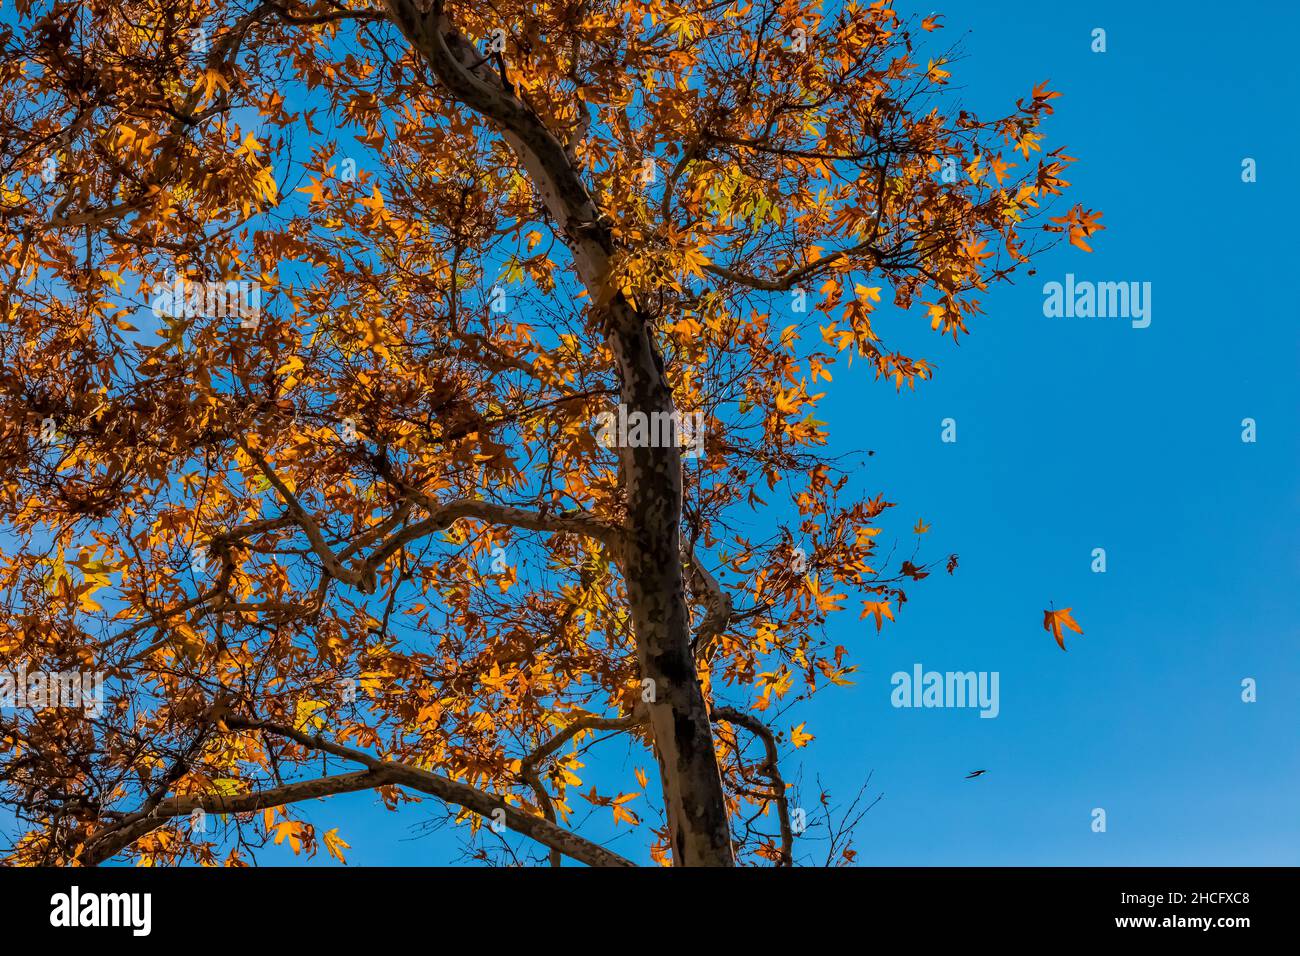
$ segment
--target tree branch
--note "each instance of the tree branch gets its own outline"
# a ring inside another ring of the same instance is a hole
[[[725,631],[733,616],[734,604],[731,595],[724,590],[713,576],[697,559],[693,548],[683,548],[683,567],[691,587],[706,609],[705,616],[696,631],[692,644],[694,658],[707,661],[711,655],[712,647],[717,638]]]
[[[385,782],[397,784],[432,795],[490,818],[502,810],[505,824],[512,829],[589,866],[635,866],[632,862],[542,817],[536,816],[506,803],[504,799],[442,775],[389,761],[380,760],[364,752],[272,722],[227,716],[225,724],[232,729],[258,729],[287,738],[303,746],[363,764],[373,773],[382,773]]]
[[[249,812],[332,795],[369,789],[395,782],[382,771],[367,770],[294,783],[254,793],[234,795],[216,794],[178,797],[165,801],[150,809],[138,811],[125,817],[117,824],[93,838],[82,855],[84,865],[95,866],[107,861],[142,837],[177,817],[187,816],[197,809],[215,813],[236,813]]]
[[[759,771],[767,776],[773,789],[772,798],[776,805],[781,835],[781,858],[779,866],[792,866],[793,833],[790,822],[788,801],[785,784],[779,770],[777,747],[774,734],[766,724],[751,715],[729,707],[719,707],[712,710],[713,721],[724,721],[745,727],[762,739],[765,749],[765,760],[758,766]]]
[[[547,820],[508,804],[504,799],[447,777],[399,763],[377,759],[367,753],[269,721],[227,716],[223,721],[230,730],[259,730],[283,737],[305,747],[362,764],[367,770],[294,783],[253,794],[188,796],[166,801],[151,809],[130,814],[91,840],[81,858],[88,865],[99,865],[171,819],[191,813],[195,809],[223,813],[248,812],[284,804],[387,785],[405,786],[496,820],[498,810],[508,827],[588,866],[635,866],[631,861]]]
[[[561,747],[564,743],[583,731],[590,729],[613,730],[625,730],[645,722],[647,716],[634,714],[620,718],[605,718],[594,715],[586,715],[576,720],[536,749],[521,761],[520,775],[536,794],[545,817],[553,823],[556,819],[553,803],[538,774],[538,767],[541,762]],[[559,851],[553,849],[550,855],[550,861],[553,868],[561,865]]]

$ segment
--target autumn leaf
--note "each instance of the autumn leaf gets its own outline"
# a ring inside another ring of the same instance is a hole
[[[323,833],[323,840],[328,853],[342,863],[347,864],[342,850],[350,848],[349,844],[339,837],[337,828],[333,828]]]
[[[1052,633],[1056,641],[1063,651],[1066,650],[1062,631],[1063,627],[1082,635],[1083,631],[1070,614],[1071,607],[1057,610],[1045,610],[1044,615],[1044,629]]]
[[[883,619],[894,620],[889,600],[883,601],[863,601],[863,609],[859,619],[874,615],[877,627],[878,633],[883,629]]]
[[[306,826],[298,821],[284,820],[274,826],[275,837],[274,844],[281,845],[287,837],[290,847],[296,856],[301,852],[306,834]]]
[[[230,88],[229,82],[220,70],[212,69],[206,69],[195,84],[195,91],[202,87],[203,93],[200,103],[206,103],[214,98],[214,91],[219,87],[224,91],[229,92]]]
[[[328,708],[328,703],[320,700],[299,700],[296,705],[294,727],[299,730],[310,729],[318,730],[324,728],[325,722],[320,712]]]
[[[621,794],[614,798],[610,804],[615,824],[625,822],[633,826],[639,825],[640,820],[637,814],[624,804],[641,795],[635,793]]]
[[[1045,230],[1058,232],[1064,229],[1068,231],[1068,238],[1071,243],[1086,252],[1091,252],[1092,248],[1085,240],[1097,232],[1106,229],[1097,221],[1102,217],[1102,212],[1089,212],[1079,205],[1075,205],[1064,217],[1053,217],[1050,222],[1058,225],[1044,226]]]
[[[920,580],[928,576],[929,572],[915,565],[909,560],[904,560],[900,566],[899,573],[915,580]]]
[[[236,156],[245,156],[255,159],[258,152],[264,151],[264,148],[250,132],[245,137],[238,148],[234,151]]]

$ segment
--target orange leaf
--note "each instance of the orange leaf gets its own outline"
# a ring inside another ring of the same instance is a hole
[[[863,601],[863,610],[859,619],[874,615],[876,621],[878,633],[883,629],[883,619],[887,618],[893,621],[894,617],[888,600],[884,601]]]
[[[1071,607],[1057,610],[1045,610],[1044,615],[1044,629],[1052,633],[1062,650],[1066,650],[1062,630],[1063,626],[1081,635],[1083,634],[1082,629],[1070,614]]]

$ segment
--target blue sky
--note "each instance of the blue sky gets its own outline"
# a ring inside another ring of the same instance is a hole
[[[1064,93],[1048,134],[1082,161],[1070,170],[1076,198],[1106,212],[1093,255],[1059,248],[1040,263],[1040,275],[996,291],[962,345],[932,352],[941,365],[934,381],[902,397],[840,383],[841,429],[876,449],[869,477],[906,511],[932,521],[931,544],[961,554],[957,575],[916,590],[897,626],[877,642],[858,687],[844,695],[848,719],[823,727],[813,756],[848,788],[857,767],[871,767],[885,796],[859,831],[863,862],[885,864],[1293,864],[1300,860],[1297,656],[1296,309],[1277,300],[1290,239],[1281,231],[1297,205],[1284,168],[1297,146],[1294,124],[1279,121],[1297,91],[1278,20],[1297,17],[1245,5],[1228,18],[1198,5],[1089,4],[1086,12],[1020,4],[953,3],[943,7],[950,32],[967,26],[969,58],[953,71],[972,106],[991,109],[1031,81],[1047,78]],[[991,721],[962,710],[893,710],[886,697],[888,675],[918,662],[936,670],[999,670],[1002,713]],[[1116,319],[1044,319],[1042,284],[1068,272],[1081,279],[1152,282],[1152,324],[1143,330]],[[1041,608],[1071,606],[1085,633],[1063,654],[1041,627]],[[1242,678],[1258,679],[1259,702],[1241,702]],[[958,421],[958,442],[939,442],[939,421]],[[1259,182],[1241,182],[1242,158],[1258,160]],[[1107,29],[1107,53],[1090,52],[1092,28]],[[1245,416],[1258,421],[1258,442],[1240,441]],[[1107,549],[1107,573],[1090,571],[1095,546]],[[1094,807],[1107,809],[1107,832],[1091,832]],[[990,770],[981,780],[963,779],[975,767]]]
[[[970,27],[969,59],[956,70],[974,107],[992,107],[1027,82],[1047,78],[1063,95],[1049,135],[1082,161],[1071,170],[1077,198],[1106,212],[1092,256],[1061,248],[1040,263],[1040,275],[997,291],[961,346],[936,352],[940,373],[913,396],[842,391],[843,425],[876,448],[871,476],[901,507],[933,522],[932,543],[962,555],[958,574],[914,595],[898,626],[881,639],[846,709],[856,718],[825,728],[817,755],[848,782],[854,765],[873,767],[886,797],[862,825],[863,862],[886,864],[1295,864],[1300,858],[1297,655],[1296,309],[1278,298],[1292,239],[1282,232],[1297,204],[1284,167],[1297,148],[1295,125],[1282,120],[1297,89],[1280,37],[1297,15],[1242,4],[1228,18],[1199,5],[1089,4],[1087,12],[1003,4],[947,4],[948,28]],[[882,687],[889,673],[919,661],[938,670],[1000,670],[1003,707],[994,721],[960,710],[892,710]],[[1148,329],[1118,319],[1044,319],[1042,285],[1070,271],[1081,279],[1151,281],[1154,318]],[[1085,633],[1063,654],[1041,628],[1041,608],[1071,606]],[[958,420],[958,443],[938,442],[940,419]],[[1241,182],[1242,157],[1258,160],[1259,182]],[[1258,703],[1241,702],[1242,678],[1258,679]],[[1107,53],[1089,51],[1093,27],[1107,29]],[[1106,548],[1108,571],[1091,573],[1092,548]],[[1240,441],[1245,416],[1259,422],[1256,444]],[[1108,811],[1104,835],[1089,828],[1094,806]],[[979,766],[990,773],[970,782],[962,774]]]
[[[1179,865],[1300,864],[1300,689],[1296,403],[1297,312],[1285,284],[1293,269],[1297,202],[1290,164],[1300,153],[1291,105],[1299,92],[1290,49],[1300,15],[1282,5],[1136,4],[1040,5],[982,1],[900,9],[944,13],[948,40],[969,30],[953,81],[975,111],[996,112],[1045,78],[1062,94],[1046,132],[1076,157],[1070,199],[1105,211],[1093,255],[1059,247],[1038,263],[1039,274],[995,290],[959,347],[934,335],[915,314],[884,325],[897,348],[915,347],[940,365],[935,379],[901,395],[858,374],[837,373],[827,417],[836,450],[874,449],[857,486],[897,502],[890,531],[903,541],[918,516],[931,524],[926,553],[961,555],[956,575],[936,574],[910,590],[910,601],[883,635],[851,613],[832,618],[828,637],[849,647],[860,667],[856,686],[825,693],[797,713],[816,737],[786,768],[823,781],[838,802],[851,798],[871,771],[871,795],[884,794],[857,829],[858,862],[868,865]],[[425,864],[449,861],[453,843],[447,834],[409,839],[420,810],[389,815],[358,794],[311,812],[343,827],[353,864]],[[927,669],[1000,672],[1001,712],[995,720],[961,709],[894,709],[889,675],[918,663]],[[1152,324],[1141,330],[1120,319],[1044,318],[1042,285],[1068,272],[1083,280],[1152,282]],[[1071,608],[1085,631],[1062,653],[1041,625],[1049,603]],[[940,442],[940,421],[957,420],[957,443]],[[1258,442],[1241,442],[1241,419],[1257,420]],[[1258,162],[1258,183],[1240,181],[1245,156]],[[1107,53],[1089,50],[1094,27],[1107,30]],[[1107,573],[1090,571],[1095,547],[1107,549]],[[1258,702],[1240,700],[1245,677],[1258,681]],[[1107,810],[1107,832],[1092,832],[1093,808]],[[598,752],[622,771],[623,749]]]

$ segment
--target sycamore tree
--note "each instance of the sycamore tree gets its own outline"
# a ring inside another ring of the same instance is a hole
[[[936,16],[914,19],[889,6],[802,0],[194,0],[11,0],[0,13],[0,704],[0,788],[11,863],[248,863],[267,842],[344,857],[347,819],[316,827],[334,794],[372,790],[393,811],[415,801],[445,809],[480,860],[506,849],[556,864],[798,862],[793,787],[780,766],[810,733],[780,720],[792,702],[852,678],[852,650],[826,640],[828,614],[856,610],[879,630],[933,565],[878,543],[885,497],[856,498],[817,412],[834,371],[853,386],[913,387],[933,366],[889,346],[885,317],[963,336],[985,291],[1064,238],[1084,247],[1098,217],[1080,206],[1054,209],[1070,159],[1042,137],[1055,93],[1038,84],[995,119],[974,116],[947,87],[955,59]],[[610,824],[639,834],[632,853],[606,847]],[[620,738],[633,756],[597,766]]]

